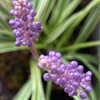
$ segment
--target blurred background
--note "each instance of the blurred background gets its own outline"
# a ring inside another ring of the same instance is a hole
[[[34,43],[39,53],[39,55],[42,54],[48,54],[48,51],[52,50],[59,51],[62,53],[64,63],[68,64],[71,60],[76,60],[80,63],[78,64],[83,64],[85,67],[84,73],[88,70],[91,70],[93,74],[91,88],[92,86],[93,90],[89,95],[88,93],[88,98],[85,100],[99,100],[100,98],[100,88],[99,84],[100,80],[100,76],[99,71],[100,73],[99,58],[100,60],[99,51],[100,39],[99,41],[100,32],[99,27],[100,29],[100,0],[28,0],[33,3],[33,7],[37,12],[37,16],[35,17],[35,21],[41,21],[41,22],[43,26],[43,31],[40,35],[38,43]],[[13,0],[0,0],[0,100],[28,100],[32,98],[33,95],[35,99],[36,100],[80,100],[79,97],[70,98],[60,87],[51,82],[44,82],[42,78],[43,73],[46,73],[39,69],[32,67],[34,65],[31,58],[31,54],[28,49],[28,48],[23,46],[19,47],[15,47],[14,44],[15,38],[12,32],[12,28],[8,25],[8,21],[14,17],[10,16],[9,12],[12,8],[13,10],[11,3]],[[35,76],[31,79],[31,75]],[[32,88],[34,88],[33,92]],[[32,85],[31,83],[32,80]]]

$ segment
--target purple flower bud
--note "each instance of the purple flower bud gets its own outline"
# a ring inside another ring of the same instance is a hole
[[[27,11],[25,7],[23,7],[22,10],[23,13]]]
[[[62,88],[65,88],[66,86],[66,84],[60,84],[61,89]]]
[[[14,10],[14,16],[18,16],[18,14],[19,14],[17,10]]]
[[[70,96],[73,96],[78,94],[77,91],[73,91],[67,94]]]
[[[58,77],[55,83],[55,84],[60,85],[61,81],[60,77],[59,79]]]
[[[63,74],[65,70],[61,68],[57,68],[57,73],[59,74]]]
[[[67,86],[67,87],[64,88],[64,92],[69,93],[73,91],[72,87]]]
[[[86,93],[82,92],[80,94],[81,99],[86,99],[87,97]]]
[[[40,33],[43,31],[43,27],[39,27],[38,29],[37,27],[37,32]]]
[[[24,39],[24,37],[22,35],[21,37],[17,37],[16,40],[20,40],[20,41]]]
[[[40,55],[40,59],[43,59],[45,57],[42,53],[42,55]]]
[[[22,24],[19,20],[18,22],[16,22],[15,26],[19,28],[21,28]]]
[[[66,70],[66,66],[63,64],[61,64],[60,67],[61,68],[65,70]]]
[[[77,69],[79,73],[82,73],[84,69],[85,68],[81,65],[79,65]]]
[[[38,61],[37,66],[40,68],[42,68],[42,64],[39,62]]]
[[[15,45],[18,46],[22,45],[21,44],[21,41],[15,41]]]
[[[15,25],[15,21],[14,20],[10,20],[9,23],[11,26]]]
[[[68,70],[69,69],[73,69],[73,67],[70,63],[69,65],[67,65]]]
[[[91,77],[92,76],[92,72],[91,71],[87,71],[89,72],[86,72],[86,75]]]
[[[72,68],[76,68],[78,65],[77,61],[71,61],[70,64],[74,67]]]
[[[11,10],[10,13],[10,15],[14,16],[14,10]]]
[[[36,32],[37,28],[36,29],[35,25],[32,25],[31,27],[31,31],[34,32]]]
[[[85,87],[85,90],[88,92],[92,91],[91,90],[91,88],[92,87],[89,86]]]
[[[28,2],[27,7],[29,9],[30,9],[34,6],[29,2]]]
[[[33,37],[34,32],[30,31],[29,33],[29,37]]]
[[[61,84],[65,84],[67,81],[68,80],[64,77],[62,77],[61,80]]]
[[[28,25],[23,28],[27,31],[30,29],[30,26]]]
[[[42,26],[40,22],[35,22],[34,25],[38,28],[40,28]]]
[[[73,91],[73,93],[76,97],[77,93],[78,95],[77,91]]]
[[[85,79],[87,81],[91,81],[91,77],[90,76],[86,76]]]
[[[28,19],[28,17],[26,16],[22,16],[22,20],[25,21],[29,20]]]
[[[57,66],[56,65],[52,65],[51,68],[51,72],[54,73],[57,71],[56,68],[57,70]]]
[[[34,20],[34,18],[32,17],[28,17],[28,21],[33,22]]]
[[[80,78],[80,74],[77,72],[75,73],[73,73],[73,78],[77,79]]]
[[[57,78],[58,78],[57,75],[53,74],[51,74],[51,78],[53,82],[56,82]]]
[[[69,93],[69,88],[67,86],[65,89],[64,87],[64,92]]]
[[[62,60],[60,59],[58,59],[57,62],[58,64],[62,64]]]
[[[54,62],[58,61],[56,60],[58,59],[54,56],[50,59]]]
[[[49,57],[50,55],[51,57],[56,55],[57,54],[53,51],[50,51],[49,53]]]
[[[73,90],[72,92],[68,93],[69,96],[74,96]]]
[[[57,51],[56,56],[59,60],[61,58],[61,54],[62,53],[58,52]]]
[[[37,14],[35,10],[31,10],[30,13],[30,17],[33,17],[37,15],[35,14]]]
[[[80,86],[79,82],[72,82],[72,86],[76,88],[78,88]]]
[[[45,81],[49,81],[51,78],[50,74],[49,73],[45,73],[43,76],[43,77]]]
[[[19,37],[22,36],[22,32],[20,31],[16,31],[15,36]]]

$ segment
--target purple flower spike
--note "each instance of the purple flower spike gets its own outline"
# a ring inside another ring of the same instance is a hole
[[[36,17],[37,12],[35,10],[31,10],[33,6],[32,3],[28,2],[28,0],[14,0],[12,3],[12,5],[14,9],[10,11],[10,14],[13,16],[15,16],[15,19],[11,19],[9,22],[9,23],[13,29],[14,30],[13,32],[16,37],[23,37],[21,36],[25,37],[21,39],[20,42],[16,40],[15,43],[16,46],[18,46],[22,45],[30,47],[32,46],[32,42],[37,42],[38,40],[39,33],[41,33],[43,29],[43,28],[40,22],[35,22],[33,23],[35,15]],[[34,34],[35,32],[35,36]],[[23,31],[20,31],[21,30]]]
[[[84,67],[82,65],[78,65],[78,62],[76,61],[72,61],[67,65],[65,65],[62,61],[61,57],[61,53],[60,52],[50,51],[48,55],[44,56],[46,55],[41,55],[40,58],[40,60],[37,65],[38,65],[39,68],[43,68],[44,70],[48,72],[49,73],[44,74],[43,78],[44,78],[45,81],[47,81],[51,80],[56,84],[60,86],[62,88],[63,88],[65,93],[68,93],[69,96],[74,96],[78,95],[78,91],[80,95],[80,98],[83,99],[87,98],[87,96],[85,92],[80,92],[80,87],[82,87],[86,92],[90,92],[91,91],[91,87],[89,86],[91,82],[91,78],[92,74],[91,71],[89,71],[85,73],[83,73]]]

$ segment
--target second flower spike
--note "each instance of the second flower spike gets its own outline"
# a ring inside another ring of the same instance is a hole
[[[40,59],[37,65],[39,68],[43,68],[46,72],[47,71],[47,73],[45,73],[43,77],[45,81],[47,81],[52,80],[55,84],[60,85],[60,87],[64,89],[64,92],[68,93],[69,96],[74,96],[78,95],[78,93],[80,94],[80,98],[83,99],[87,98],[87,96],[85,92],[82,92],[80,88],[86,89],[85,90],[86,92],[90,92],[91,91],[91,87],[89,86],[91,83],[91,78],[92,74],[91,71],[89,71],[85,73],[83,72],[84,68],[82,65],[78,65],[78,62],[76,61],[72,61],[67,65],[65,65],[62,61],[61,57],[61,53],[60,52],[50,51],[48,55],[42,55],[41,54]]]

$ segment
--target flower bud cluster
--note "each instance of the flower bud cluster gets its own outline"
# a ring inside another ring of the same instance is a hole
[[[15,16],[15,19],[11,19],[9,22],[9,23],[13,29],[13,33],[16,37],[15,45],[18,46],[22,45],[27,46],[29,46],[29,48],[32,44],[32,42],[36,41],[37,43],[38,39],[39,33],[42,32],[43,29],[41,24],[40,22],[36,22],[32,23],[34,20],[35,15],[36,17],[37,12],[35,10],[31,10],[33,6],[32,5],[29,1],[28,3],[28,0],[13,0],[12,5],[14,9],[10,11],[10,14],[13,16]]]
[[[82,65],[78,65],[78,62],[76,61],[72,61],[67,65],[65,65],[62,61],[61,57],[61,53],[59,52],[51,51],[50,50],[49,55],[42,55],[40,56],[40,60],[37,65],[39,68],[43,68],[46,72],[47,71],[47,73],[45,73],[43,77],[45,81],[47,81],[51,80],[56,84],[60,86],[60,87],[64,89],[64,92],[68,93],[69,96],[76,96],[78,93],[79,91],[80,97],[81,99],[85,99],[87,97],[86,93],[81,91],[80,88],[81,86],[84,90],[85,89],[86,92],[90,92],[91,91],[91,87],[89,86],[91,82],[91,78],[92,74],[91,71],[89,71],[85,73],[83,72],[84,68]]]

